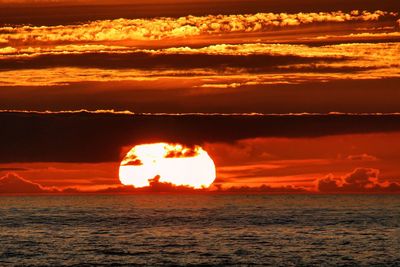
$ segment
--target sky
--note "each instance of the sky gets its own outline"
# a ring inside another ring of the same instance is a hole
[[[116,0],[75,0],[0,0],[0,194],[25,193],[138,193],[158,191],[195,190],[157,184],[141,189],[121,185],[118,176],[118,168],[126,153],[135,145],[153,142],[166,142],[202,146],[214,161],[217,172],[216,180],[209,190],[214,192],[243,193],[400,193],[399,145],[400,127],[399,93],[400,77],[400,3],[396,0],[380,2],[369,0],[288,1],[164,0],[138,1]]]

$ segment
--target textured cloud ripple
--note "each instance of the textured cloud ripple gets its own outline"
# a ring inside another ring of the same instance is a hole
[[[275,27],[290,27],[310,24],[333,23],[340,23],[356,21],[378,21],[385,18],[395,18],[398,14],[381,11],[372,12],[355,10],[349,13],[344,13],[340,11],[334,12],[304,13],[291,14],[283,13],[278,14],[270,13],[245,14],[237,15],[224,15],[190,16],[176,18],[130,19],[103,20],[95,21],[86,24],[74,25],[46,26],[9,26],[0,28],[0,41],[4,43],[12,43],[23,44],[35,42],[72,42],[111,41],[134,40],[158,40],[168,38],[178,38],[202,35],[233,33],[239,33],[262,32],[274,30]]]

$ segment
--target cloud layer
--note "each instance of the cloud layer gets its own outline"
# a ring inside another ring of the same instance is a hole
[[[4,27],[0,28],[0,40],[4,43],[11,43],[28,44],[38,42],[95,42],[133,40],[159,40],[169,38],[180,38],[203,35],[217,34],[262,32],[271,30],[275,27],[287,27],[304,25],[316,23],[338,23],[354,21],[376,21],[387,16],[394,17],[398,14],[381,11],[372,12],[355,10],[350,13],[336,12],[302,13],[292,14],[282,13],[278,14],[270,13],[245,14],[241,15],[229,15],[189,16],[177,18],[129,19],[123,19],[96,21],[85,24],[77,25],[45,26],[39,27],[33,26],[11,27]]]
[[[82,112],[78,113],[44,114],[2,112],[0,116],[0,122],[2,126],[0,142],[2,149],[0,156],[0,162],[33,162],[48,161],[71,162],[97,162],[120,161],[120,149],[125,146],[158,141],[188,144],[203,144],[207,142],[231,142],[243,139],[259,137],[314,137],[332,135],[364,133],[391,132],[400,131],[400,116],[396,115],[291,115],[274,116],[262,115],[245,116],[207,115],[142,115],[91,113]]]
[[[249,44],[229,45],[223,44],[197,48],[183,47],[154,50],[117,47],[112,47],[102,50],[97,46],[58,46],[54,48],[26,48],[19,50],[8,47],[0,48],[0,80],[0,86],[43,86],[66,85],[81,82],[108,82],[158,80],[165,78],[173,79],[184,78],[189,76],[198,78],[195,87],[218,88],[224,88],[289,83],[293,84],[319,81],[384,79],[400,77],[400,66],[399,43],[376,43],[327,45],[315,47],[306,45],[253,43]]]
[[[386,193],[395,194],[400,193],[400,183],[390,183],[386,181],[382,182],[378,182],[379,170],[368,168],[357,168],[352,172],[340,178],[336,178],[330,175],[318,180],[316,191],[297,186],[288,185],[284,186],[270,186],[264,184],[260,186],[227,186],[223,187],[217,184],[209,189],[195,189],[191,187],[181,186],[176,186],[169,183],[161,183],[156,179],[150,180],[150,185],[146,187],[138,188],[131,186],[113,186],[100,189],[88,190],[71,187],[63,188],[46,188],[38,184],[25,179],[15,173],[8,173],[4,176],[0,178],[0,195],[21,194],[137,194],[160,193],[180,193],[203,194],[211,193],[234,194],[311,194],[319,193],[338,194],[349,194],[360,193],[379,194]]]

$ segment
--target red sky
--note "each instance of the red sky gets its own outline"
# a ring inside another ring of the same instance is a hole
[[[400,182],[399,155],[400,143],[396,141],[400,138],[400,130],[392,125],[397,124],[400,116],[376,115],[364,118],[356,115],[329,115],[270,117],[225,115],[217,117],[210,115],[186,118],[187,122],[197,124],[198,129],[183,131],[190,124],[183,124],[184,118],[173,116],[159,118],[151,125],[152,117],[139,119],[139,125],[146,123],[147,127],[141,130],[146,137],[141,137],[137,131],[133,120],[136,115],[89,114],[79,113],[70,115],[61,113],[52,115],[23,113],[2,113],[4,125],[24,125],[23,121],[30,120],[35,122],[34,132],[24,135],[26,127],[19,126],[20,133],[10,130],[4,132],[13,138],[20,144],[4,146],[4,153],[9,155],[0,157],[0,176],[7,177],[10,173],[42,186],[47,190],[72,188],[84,191],[94,191],[119,187],[118,170],[119,165],[126,152],[136,144],[163,141],[201,144],[217,165],[217,178],[212,189],[227,190],[234,188],[267,186],[290,192],[295,189],[312,192],[326,192],[318,184],[327,179],[337,180],[337,187],[331,191],[336,192],[341,191],[347,176],[362,172],[367,183],[363,186],[345,190],[352,192],[386,192],[391,183],[396,191]],[[239,122],[243,126],[250,130],[231,135],[233,121]],[[99,119],[103,120],[103,130],[91,126],[83,127],[80,123],[90,119],[98,126]],[[43,135],[51,124],[54,131],[60,131],[57,137],[51,132]],[[158,128],[164,129],[165,122],[171,127],[169,131],[160,132]],[[13,118],[7,122],[4,118],[7,114]],[[86,136],[92,136],[92,142],[88,142]],[[206,132],[199,134],[201,127]],[[30,147],[24,144],[36,144]],[[106,130],[109,126],[115,128]]]
[[[216,162],[218,176],[212,190],[248,190],[252,192],[333,192],[395,192],[400,182],[399,155],[399,123],[398,118],[400,95],[400,4],[394,0],[382,2],[367,0],[291,1],[287,0],[215,1],[158,0],[146,1],[94,1],[0,0],[0,149],[0,194],[14,191],[43,192],[72,188],[87,191],[119,186],[118,167],[124,150],[141,142],[168,141],[202,145]],[[290,114],[281,120],[273,117],[249,119],[247,114]],[[125,111],[125,115],[109,112],[78,112],[81,110],[104,110]],[[180,114],[203,114],[197,117],[159,115]],[[298,114],[313,113],[312,122]],[[336,112],[347,114],[344,119],[335,117]],[[149,117],[135,117],[139,113],[146,113]],[[359,114],[375,114],[370,118]]]

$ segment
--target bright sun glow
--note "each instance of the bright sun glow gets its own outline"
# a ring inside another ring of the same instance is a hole
[[[132,185],[136,187],[142,187],[149,186],[152,179],[159,176],[159,182],[170,183],[177,186],[187,186],[195,188],[207,188],[212,184],[216,176],[216,169],[213,161],[206,151],[199,146],[188,147],[178,144],[156,143],[154,144],[146,144],[133,147],[127,154],[121,163],[119,171],[119,177],[122,184],[127,185]]]

